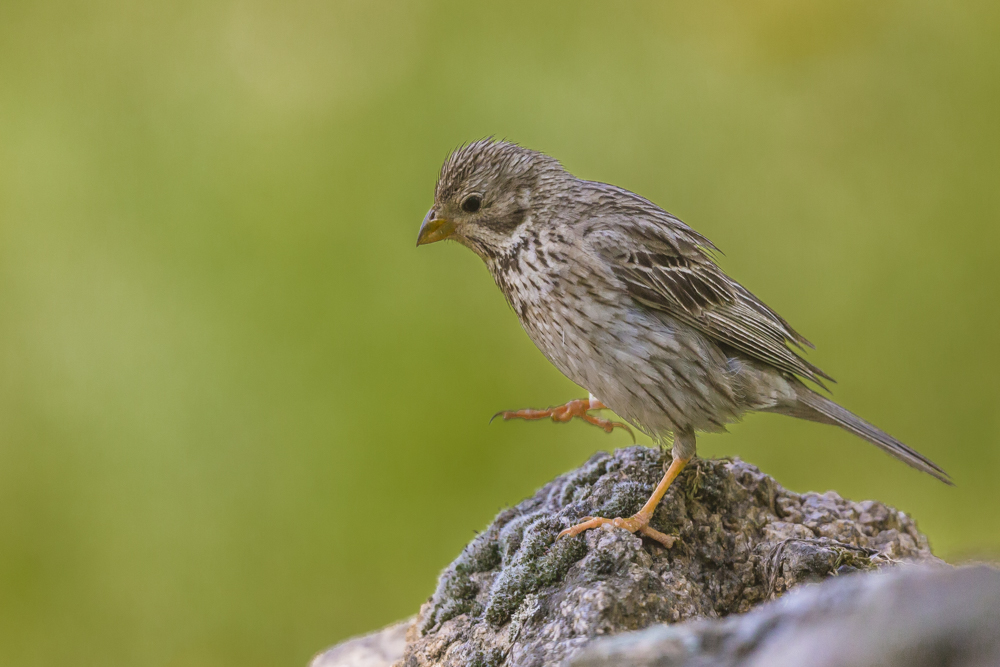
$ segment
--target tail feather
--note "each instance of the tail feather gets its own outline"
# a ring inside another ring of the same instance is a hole
[[[793,416],[823,423],[836,425],[867,441],[911,466],[933,476],[946,484],[954,485],[949,476],[942,468],[926,457],[890,435],[842,407],[833,401],[800,384],[795,387],[798,400],[796,405],[773,410]]]

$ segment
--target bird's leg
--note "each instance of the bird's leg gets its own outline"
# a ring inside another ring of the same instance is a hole
[[[584,521],[560,532],[558,537],[571,537],[593,528],[606,524],[610,524],[633,533],[637,532],[659,542],[668,548],[672,546],[676,538],[657,531],[648,525],[659,503],[674,480],[687,464],[691,457],[685,458],[674,458],[666,472],[649,499],[639,511],[631,517],[610,519],[604,518],[585,517]]]
[[[499,416],[505,420],[516,419],[535,420],[549,418],[556,422],[568,422],[574,417],[579,418],[610,433],[617,427],[626,429],[635,441],[634,433],[626,424],[596,417],[587,413],[591,410],[608,409],[603,403],[595,398],[578,399],[559,406],[554,406],[543,410],[527,409],[512,411],[504,411],[496,413],[491,420]]]

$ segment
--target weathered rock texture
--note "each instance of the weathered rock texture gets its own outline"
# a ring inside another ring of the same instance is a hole
[[[936,667],[983,667],[1000,665],[1000,571],[980,565],[967,568],[933,567],[901,567],[888,574],[851,576],[796,590],[777,602],[767,604],[747,614],[714,621],[698,620],[674,626],[661,625],[592,642],[572,663],[572,667]]]
[[[752,466],[738,460],[695,460],[679,477],[653,516],[652,527],[678,538],[671,549],[608,526],[574,538],[555,540],[559,531],[586,516],[629,516],[640,508],[660,478],[670,454],[654,449],[636,447],[596,455],[580,468],[549,483],[529,499],[501,513],[442,574],[437,589],[409,631],[401,666],[551,666],[575,655],[593,638],[696,618],[717,618],[750,610],[752,606],[777,597],[796,584],[878,567],[904,560],[934,560],[925,539],[906,515],[875,501],[849,502],[834,493],[791,493]]]
[[[388,667],[401,658],[404,650],[407,631],[414,622],[411,618],[366,635],[345,641],[316,656],[312,661],[310,667]]]

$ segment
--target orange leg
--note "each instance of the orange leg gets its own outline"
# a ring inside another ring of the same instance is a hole
[[[661,543],[669,549],[672,545],[676,538],[657,531],[648,525],[656,508],[671,484],[677,476],[689,462],[690,458],[682,459],[678,458],[673,460],[652,495],[642,508],[633,517],[608,519],[604,518],[585,517],[584,521],[560,532],[559,537],[571,537],[593,528],[606,524],[610,524],[633,533],[637,532]]]
[[[626,424],[596,417],[587,413],[591,410],[608,409],[605,405],[598,400],[593,398],[574,400],[560,406],[555,406],[542,410],[526,409],[514,411],[504,411],[496,413],[490,421],[499,416],[505,420],[516,419],[535,420],[549,418],[556,422],[567,422],[576,417],[602,429],[610,434],[616,426],[629,432],[635,442],[634,433]]]

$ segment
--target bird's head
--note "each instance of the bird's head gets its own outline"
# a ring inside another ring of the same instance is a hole
[[[420,229],[417,241],[417,246],[447,239],[455,240],[468,247],[485,259],[501,253],[511,243],[518,230],[529,220],[534,200],[541,182],[566,173],[557,161],[545,155],[508,142],[485,139],[464,146],[453,152],[443,165],[435,190],[434,205],[427,214]]]

